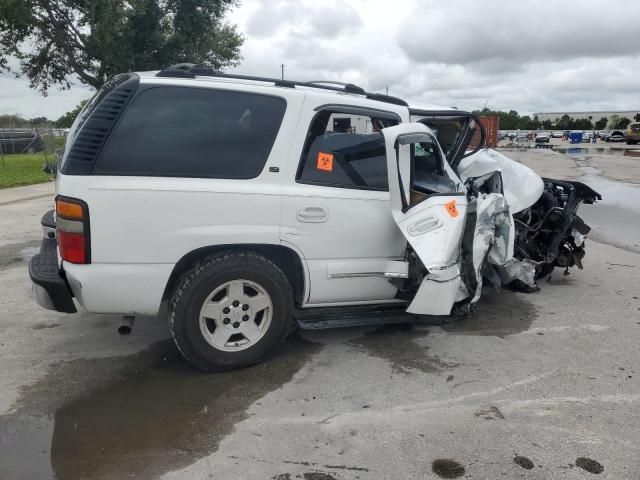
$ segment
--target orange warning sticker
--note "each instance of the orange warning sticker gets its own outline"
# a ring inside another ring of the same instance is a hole
[[[451,201],[444,204],[444,206],[448,214],[453,218],[457,217],[459,214],[459,212],[456,206],[456,202],[455,200],[451,200]]]
[[[319,152],[317,156],[317,169],[330,172],[333,170],[333,165],[334,155],[329,153]]]

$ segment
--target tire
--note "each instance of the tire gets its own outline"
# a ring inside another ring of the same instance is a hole
[[[293,309],[293,297],[291,285],[282,271],[267,258],[252,252],[227,252],[203,260],[182,276],[175,289],[169,304],[169,320],[171,333],[178,348],[184,357],[195,366],[207,372],[219,372],[246,367],[263,361],[276,352],[291,330]]]

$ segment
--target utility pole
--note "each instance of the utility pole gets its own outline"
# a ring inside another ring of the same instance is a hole
[[[283,64],[280,65],[281,69],[281,79],[284,80],[284,73],[285,65]]]

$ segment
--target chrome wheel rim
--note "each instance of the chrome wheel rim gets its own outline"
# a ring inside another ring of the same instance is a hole
[[[264,336],[270,325],[273,313],[273,306],[270,296],[263,287],[255,282],[243,279],[238,279],[221,284],[207,296],[201,307],[199,321],[202,334],[209,345],[221,351],[239,351],[250,347],[256,343]]]

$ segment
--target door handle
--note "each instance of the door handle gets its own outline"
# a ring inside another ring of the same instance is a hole
[[[425,219],[421,219],[409,226],[408,231],[412,236],[420,235],[436,229],[440,227],[442,223],[440,219],[436,217],[430,216]]]
[[[328,218],[329,212],[327,208],[323,206],[303,206],[298,209],[296,215],[298,221],[302,222],[311,223],[321,223],[326,222]]]

